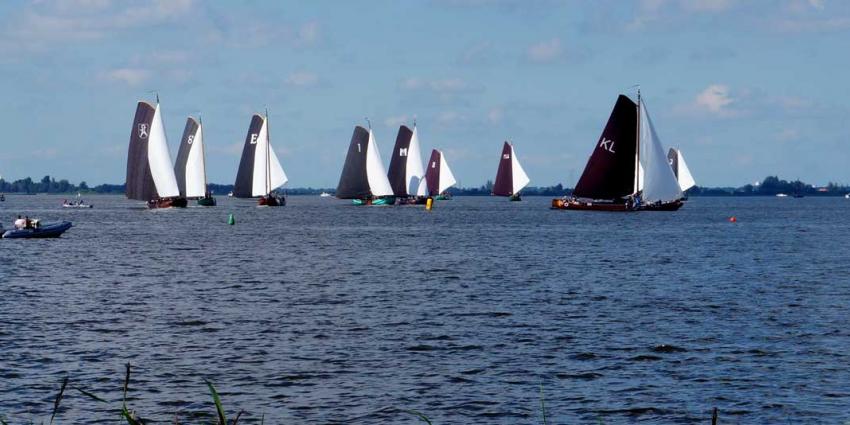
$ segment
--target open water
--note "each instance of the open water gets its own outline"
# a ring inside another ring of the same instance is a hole
[[[484,197],[437,202],[430,214],[421,207],[354,207],[335,199],[294,196],[284,208],[256,208],[253,202],[219,197],[219,207],[153,211],[117,196],[92,196],[93,210],[62,210],[62,197],[8,195],[0,207],[0,220],[7,228],[17,214],[74,221],[74,227],[58,240],[0,240],[0,416],[11,423],[48,421],[62,378],[108,401],[99,403],[68,387],[57,423],[118,423],[125,363],[132,363],[128,406],[144,418],[185,423],[211,422],[214,408],[203,378],[216,384],[231,420],[243,408],[242,423],[290,424],[419,424],[407,408],[421,412],[437,424],[543,424],[542,399],[549,424],[709,423],[713,407],[719,408],[721,423],[842,423],[850,419],[850,201],[844,199],[694,198],[678,213],[585,213],[548,210],[549,199],[529,197],[519,203]],[[237,225],[226,225],[227,214],[234,213]]]

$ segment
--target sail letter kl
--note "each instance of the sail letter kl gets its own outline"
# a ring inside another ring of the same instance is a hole
[[[575,197],[602,200],[617,200],[634,193],[637,137],[637,105],[626,96],[620,95],[603,132],[595,147],[583,173],[576,186],[574,193]]]

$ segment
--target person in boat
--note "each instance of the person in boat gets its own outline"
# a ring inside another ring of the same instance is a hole
[[[21,229],[25,228],[26,224],[26,221],[20,216],[22,215],[18,215],[17,219],[14,223],[14,227],[17,229]]]

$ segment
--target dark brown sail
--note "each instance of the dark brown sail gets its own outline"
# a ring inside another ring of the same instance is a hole
[[[670,148],[667,155],[668,161],[676,178],[678,179],[678,155],[676,149]]]
[[[626,96],[620,95],[617,101],[601,136],[597,142],[585,169],[576,186],[573,194],[577,197],[600,200],[619,200],[635,192],[635,177],[637,138],[637,126],[638,112],[637,105]]]
[[[399,129],[396,141],[391,156],[388,172],[388,177],[392,190],[396,196],[403,196],[415,195],[407,193],[407,171],[408,151],[413,133],[413,131],[403,124]],[[422,161],[418,158],[417,161]]]
[[[429,160],[426,166],[426,172],[425,176],[428,192],[428,196],[435,196],[439,195],[441,159],[441,155],[440,151],[433,149]]]
[[[371,197],[372,194],[368,180],[366,162],[369,139],[369,131],[360,126],[356,126],[353,133],[347,155],[336,191],[335,196],[340,199],[365,199]]]
[[[199,126],[199,122],[190,116],[187,120],[181,140],[175,164],[175,173],[180,194],[180,196],[186,197],[186,167],[192,147],[192,143],[197,133]]]
[[[142,101],[138,103],[131,131],[128,155],[125,194],[127,198],[136,200],[147,201],[159,198],[148,161],[148,142],[155,113],[155,107],[147,102]]]
[[[506,141],[503,146],[503,148],[492,193],[498,196],[509,196],[513,195],[512,157],[511,159],[512,152],[511,145]]]
[[[233,191],[233,196],[239,198],[253,198],[253,178],[255,163],[255,155],[258,138],[264,122],[264,118],[258,114],[254,114],[251,121],[245,141]]]

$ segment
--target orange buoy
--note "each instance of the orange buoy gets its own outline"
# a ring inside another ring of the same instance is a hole
[[[729,217],[728,221],[732,223],[736,223],[737,222],[737,218],[734,216],[730,216],[732,217]]]

